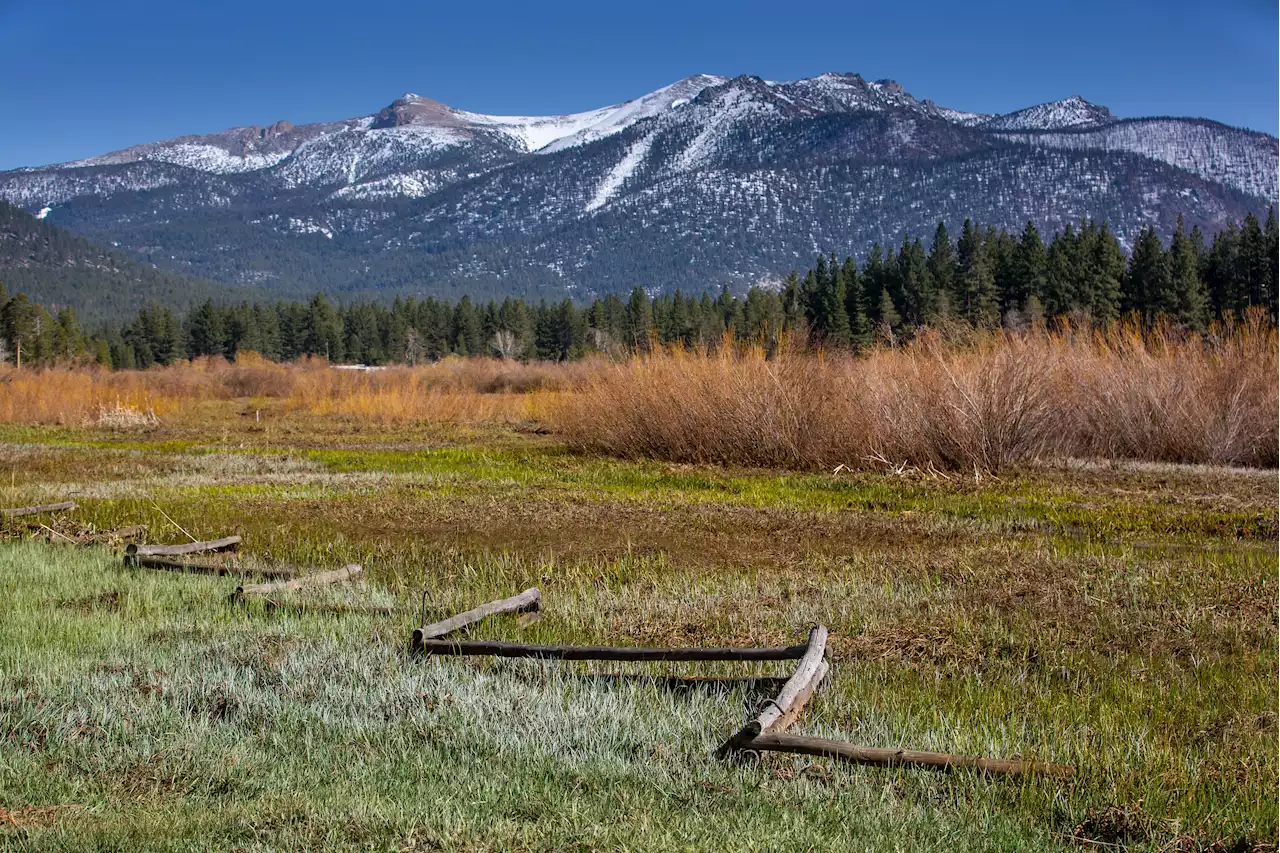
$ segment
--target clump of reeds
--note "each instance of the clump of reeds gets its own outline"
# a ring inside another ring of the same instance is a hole
[[[1208,336],[1176,335],[1162,327],[1146,333],[1132,325],[1000,333],[955,345],[927,332],[905,347],[876,350],[862,358],[817,356],[781,349],[770,358],[761,349],[724,343],[713,353],[659,351],[629,362],[599,367],[581,392],[561,396],[546,412],[554,427],[578,447],[624,456],[818,469],[843,465],[850,468],[913,467],[941,470],[997,470],[1009,464],[1047,458],[1074,457],[1264,466],[1276,466],[1278,431],[1276,331],[1257,314],[1243,322],[1217,325]]]

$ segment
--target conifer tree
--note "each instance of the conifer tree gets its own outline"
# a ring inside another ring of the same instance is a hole
[[[806,278],[805,288],[808,305],[807,316],[815,343],[835,348],[847,348],[851,341],[851,330],[846,306],[847,292],[842,271],[832,254],[829,264],[825,256],[819,255],[815,267]]]
[[[1206,283],[1214,313],[1219,316],[1240,312],[1244,302],[1244,290],[1239,279],[1239,231],[1235,223],[1231,221],[1226,228],[1215,235],[1206,266]]]
[[[1239,267],[1238,277],[1242,285],[1244,302],[1249,305],[1267,306],[1268,310],[1275,300],[1274,289],[1271,284],[1269,253],[1264,234],[1256,216],[1251,211],[1246,216],[1240,232]]]
[[[850,330],[850,342],[855,350],[861,350],[871,343],[872,329],[866,304],[864,284],[858,271],[854,257],[848,256],[841,268],[841,273],[845,286],[845,304]]]
[[[904,240],[897,257],[896,276],[898,288],[894,298],[905,325],[916,326],[923,323],[927,314],[932,314],[934,301],[927,285],[927,265],[926,258],[920,239],[912,241],[908,235]]]
[[[862,279],[864,299],[868,309],[869,320],[874,324],[879,323],[882,318],[879,312],[882,303],[881,292],[887,289],[887,285],[882,248],[879,242],[874,242],[862,271]]]
[[[1026,307],[1028,299],[1033,296],[1041,303],[1046,286],[1046,275],[1047,259],[1045,247],[1038,231],[1033,221],[1028,220],[1022,231],[1014,256],[1014,276],[1010,296],[1026,314]]]
[[[966,218],[957,248],[959,272],[958,285],[961,315],[976,328],[997,328],[1000,320],[999,306],[993,272],[985,251],[984,239],[972,222]]]
[[[877,336],[891,345],[894,343],[896,333],[901,325],[901,317],[897,311],[891,295],[886,287],[881,292],[878,302],[878,317]]]
[[[1272,205],[1269,209],[1264,230],[1264,236],[1267,258],[1267,288],[1268,302],[1267,306],[1272,322],[1276,323],[1280,318],[1280,229],[1277,224],[1276,206]]]
[[[648,352],[653,326],[652,304],[650,298],[643,288],[637,287],[632,290],[627,304],[626,319],[626,333],[629,345],[635,352]]]
[[[1100,225],[1092,220],[1083,220],[1076,245],[1076,260],[1075,269],[1078,280],[1075,292],[1075,307],[1086,310],[1094,321],[1104,323],[1118,318],[1123,307],[1123,295],[1126,270],[1126,260],[1122,249],[1105,222]]]
[[[1124,305],[1126,310],[1140,312],[1148,322],[1159,314],[1174,316],[1178,303],[1171,276],[1168,261],[1159,237],[1152,225],[1144,228],[1135,245],[1129,262]]]
[[[1189,328],[1198,331],[1203,331],[1207,324],[1207,296],[1200,275],[1201,260],[1200,248],[1192,237],[1185,234],[1183,217],[1179,215],[1168,254],[1171,280],[1177,306],[1174,313],[1178,321]]]
[[[935,231],[927,262],[927,270],[931,281],[932,297],[932,305],[927,307],[925,320],[931,322],[941,319],[946,319],[956,303],[955,294],[956,263],[954,249],[944,222],[939,222]]]

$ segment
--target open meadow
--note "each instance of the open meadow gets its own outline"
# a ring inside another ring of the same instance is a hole
[[[75,512],[5,520],[0,548],[0,848],[19,850],[921,850],[1275,850],[1277,842],[1277,521],[1275,335],[1263,331],[1215,349],[1120,347],[1049,339],[952,352],[941,348],[885,353],[858,363],[675,353],[620,364],[514,365],[479,361],[367,373],[304,365],[206,362],[144,373],[10,372],[0,380],[0,505],[77,501]],[[788,663],[618,664],[407,656],[414,626],[532,586],[543,591],[541,618],[492,617],[471,636],[525,642],[654,646],[773,646],[800,643],[815,622],[831,628],[831,673],[793,730],[865,745],[1056,762],[1076,769],[1069,779],[857,766],[786,754],[718,761],[712,751],[776,693]],[[365,582],[326,595],[327,609],[228,604],[237,579],[124,567],[118,540],[81,548],[66,540],[142,523],[155,543],[239,533],[247,560],[327,569],[360,562]]]

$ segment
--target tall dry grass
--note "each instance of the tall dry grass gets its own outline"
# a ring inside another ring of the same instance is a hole
[[[878,350],[861,359],[786,353],[767,360],[762,350],[723,345],[715,353],[661,352],[618,365],[599,365],[581,392],[562,396],[545,412],[552,425],[578,447],[622,456],[804,468],[911,466],[939,470],[978,469],[993,471],[1012,463],[1059,456],[1275,467],[1278,459],[1277,332],[1256,315],[1245,323],[1220,326],[1204,337],[1142,331],[1130,326],[993,335],[957,346],[928,333],[904,348]]]
[[[99,423],[105,413],[135,411],[167,418],[196,402],[248,398],[280,401],[287,411],[389,424],[416,421],[442,421],[464,423],[517,421],[528,417],[532,391],[564,391],[582,385],[593,368],[588,364],[518,363],[487,359],[449,359],[430,365],[363,371],[337,369],[319,358],[279,365],[251,353],[241,353],[234,365],[220,358],[203,358],[148,370],[113,372],[95,368],[0,369],[0,422],[75,425]]]
[[[162,422],[196,401],[248,398],[276,400],[285,412],[383,424],[434,421],[461,423],[543,421],[581,448],[629,457],[800,468],[913,466],[927,470],[997,470],[1012,463],[1065,456],[1274,467],[1278,453],[1277,335],[1259,314],[1240,323],[1220,325],[1204,337],[1120,326],[992,335],[957,343],[927,333],[903,348],[878,350],[860,359],[784,351],[770,360],[761,350],[724,344],[712,352],[663,351],[625,362],[593,360],[570,364],[523,364],[487,359],[449,359],[436,364],[371,371],[339,370],[318,359],[282,365],[245,353],[233,364],[210,358],[141,372],[59,368],[0,372],[0,422],[101,424]]]

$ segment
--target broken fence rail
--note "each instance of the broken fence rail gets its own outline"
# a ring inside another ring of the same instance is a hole
[[[294,570],[287,568],[245,566],[213,563],[165,556],[133,556],[126,554],[124,561],[127,566],[223,576],[228,575],[254,576],[268,578],[287,579],[295,576]]]
[[[75,510],[77,506],[74,500],[52,504],[0,509],[0,516],[11,518],[50,512],[66,511]]]
[[[126,550],[126,556],[131,557],[166,556],[177,556],[209,552],[215,552],[236,549],[242,540],[238,534],[218,539],[179,544],[175,545],[131,544]]]
[[[435,640],[475,623],[489,616],[513,612],[528,612],[540,610],[541,604],[541,592],[535,586],[509,598],[491,601],[443,620],[415,629],[411,641],[411,647],[417,650],[421,649],[426,641]]]
[[[671,648],[541,645],[488,641],[454,641],[437,639],[423,641],[413,650],[419,653],[448,656],[486,656],[572,660],[651,661],[767,661],[799,659],[804,655],[807,645],[775,648]]]
[[[795,672],[787,681],[777,696],[769,702],[757,717],[748,723],[717,750],[717,757],[724,757],[736,751],[751,748],[750,744],[763,733],[785,729],[795,721],[829,669],[826,657],[828,630],[824,625],[816,625],[810,632],[808,640]]]
[[[1043,775],[1060,778],[1071,777],[1074,773],[1073,768],[1064,765],[1025,760],[997,759],[919,751],[861,746],[841,741],[775,732],[768,732],[755,737],[746,748],[750,750],[783,752],[834,758],[858,764],[888,767],[920,767],[943,771],[958,769],[970,769],[993,775]]]
[[[280,592],[294,591],[306,588],[344,582],[360,578],[362,574],[362,567],[358,564],[349,564],[342,568],[329,571],[310,574],[293,579],[257,584],[246,584],[238,586],[234,594],[237,598],[247,595],[256,595],[265,596]]]

